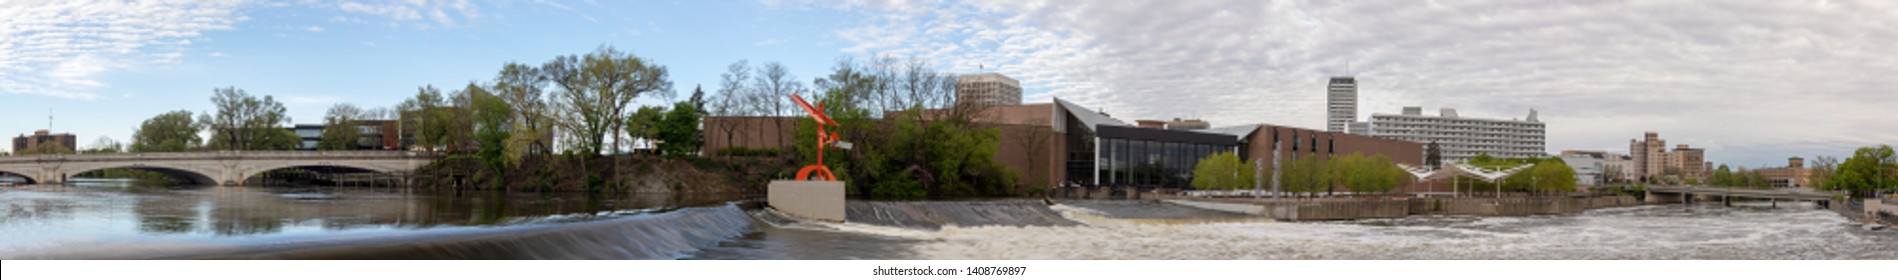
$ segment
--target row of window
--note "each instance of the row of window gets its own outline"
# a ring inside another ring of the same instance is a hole
[[[1472,140],[1487,139],[1494,140],[1543,140],[1543,135],[1509,135],[1487,134],[1447,133],[1423,133],[1415,131],[1393,130],[1377,128],[1375,130],[1378,135],[1401,138],[1439,138],[1445,141],[1469,139]]]
[[[1162,187],[1189,187],[1192,177],[1192,171],[1199,160],[1219,152],[1233,152],[1235,148],[1231,146],[1121,139],[1100,139],[1096,171],[1102,185],[1117,186]]]
[[[1545,125],[1541,123],[1525,123],[1505,121],[1488,121],[1466,120],[1450,120],[1431,118],[1393,118],[1385,116],[1378,116],[1373,118],[1373,121],[1382,123],[1386,122],[1395,123],[1418,124],[1452,125],[1457,126],[1474,126],[1497,127],[1534,128],[1541,128]]]
[[[1540,129],[1506,129],[1458,127],[1420,126],[1412,125],[1401,125],[1373,124],[1382,129],[1416,131],[1443,132],[1457,132],[1461,133],[1480,132],[1489,132],[1489,134],[1510,134],[1521,135],[1534,134],[1538,135],[1546,132]]]

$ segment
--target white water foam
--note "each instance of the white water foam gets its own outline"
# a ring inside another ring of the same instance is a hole
[[[1828,211],[1804,209],[1723,208],[1699,206],[1648,206],[1590,211],[1583,214],[1521,217],[1415,217],[1377,221],[1306,223],[1243,221],[1211,223],[1160,223],[1111,218],[1089,209],[1058,205],[1052,207],[1065,218],[1085,224],[1077,227],[947,226],[937,232],[850,224],[821,225],[828,230],[927,240],[916,247],[917,259],[1838,259],[1898,259],[1898,236],[1862,232]]]

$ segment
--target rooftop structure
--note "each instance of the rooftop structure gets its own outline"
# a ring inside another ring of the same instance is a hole
[[[983,73],[981,74],[972,74],[959,76],[956,84],[957,104],[970,104],[994,106],[1013,105],[1021,105],[1022,95],[1022,89],[1018,80],[996,73]]]
[[[1354,77],[1350,76],[1331,77],[1327,86],[1327,132],[1346,132],[1348,124],[1356,121],[1358,98],[1358,87]]]

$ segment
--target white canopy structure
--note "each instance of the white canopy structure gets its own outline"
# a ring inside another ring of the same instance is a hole
[[[1534,166],[1529,164],[1524,164],[1511,167],[1498,167],[1490,168],[1473,166],[1460,162],[1444,164],[1442,168],[1432,171],[1420,166],[1413,166],[1401,163],[1397,165],[1421,181],[1438,180],[1446,178],[1455,178],[1459,175],[1467,175],[1493,184]]]

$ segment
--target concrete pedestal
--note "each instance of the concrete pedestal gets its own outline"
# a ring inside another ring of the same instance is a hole
[[[802,218],[836,222],[844,222],[846,218],[845,209],[845,183],[840,181],[788,181],[780,180],[771,182],[768,186],[767,203],[773,208],[783,213]]]

